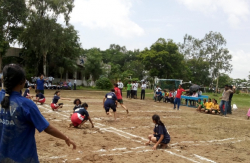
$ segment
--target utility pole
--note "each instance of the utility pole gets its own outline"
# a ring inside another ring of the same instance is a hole
[[[216,90],[216,93],[218,93],[218,89],[219,77],[220,73],[219,75],[219,71],[220,63],[222,62],[217,62],[218,66],[217,80],[216,88],[215,92]]]

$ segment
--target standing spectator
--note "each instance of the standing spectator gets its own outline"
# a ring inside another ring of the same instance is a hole
[[[228,104],[229,106],[229,100],[230,94],[235,93],[235,87],[233,90],[229,89],[228,85],[225,85],[225,90],[222,97],[219,99],[222,99],[220,105],[220,109],[221,115],[224,115],[226,117],[228,106],[229,108]],[[224,104],[224,109],[226,110],[223,110],[223,106]]]
[[[176,96],[177,94],[177,93],[176,89],[174,89],[173,92],[173,96],[174,100]]]
[[[179,107],[181,102],[181,98],[182,92],[187,92],[181,87],[183,86],[179,85],[179,89],[178,87],[177,91],[174,102],[174,108],[172,109],[176,109],[176,103],[177,105],[177,110],[179,110]]]
[[[35,89],[39,91],[40,93],[44,94],[44,82],[48,79],[44,79],[44,77],[42,73],[40,76],[40,79],[37,79]]]
[[[141,87],[141,100],[144,100],[145,98],[145,93],[146,85],[144,81]]]
[[[232,108],[231,104],[232,98],[234,93],[231,93],[229,97],[229,101],[228,106],[227,114],[232,114]],[[231,86],[228,87],[230,88],[228,89],[233,90],[233,87]]]
[[[75,77],[74,79],[74,90],[76,90],[76,85],[77,81]]]
[[[122,91],[124,86],[121,80],[118,80],[120,81],[116,84],[118,84],[118,88],[120,89],[121,95],[122,97]]]
[[[132,85],[130,81],[129,81],[127,85],[127,98],[131,98],[132,94],[131,96],[131,89]]]
[[[136,99],[137,97],[137,91],[138,85],[134,80],[134,83],[132,85],[133,94],[133,98]]]
[[[67,81],[69,82],[68,85],[71,90],[73,89],[72,84],[70,80]]]

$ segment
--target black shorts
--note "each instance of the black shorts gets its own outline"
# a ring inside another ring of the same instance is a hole
[[[164,138],[160,143],[167,144],[170,142],[170,139],[168,139]],[[161,135],[158,135],[154,134],[154,138],[155,136],[158,142],[159,140]]]
[[[110,108],[114,111],[112,112],[116,112],[116,105],[114,104],[110,105],[104,105],[105,111],[108,112],[109,112]]]

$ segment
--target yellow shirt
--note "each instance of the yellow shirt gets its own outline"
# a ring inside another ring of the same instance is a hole
[[[219,112],[220,108],[219,110],[219,105],[218,104],[214,104],[213,102],[212,109],[218,110]]]
[[[207,109],[211,109],[213,104],[212,102],[206,102],[206,104],[205,108]]]

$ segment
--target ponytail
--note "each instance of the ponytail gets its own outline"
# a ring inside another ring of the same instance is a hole
[[[57,95],[57,93],[61,92],[59,91],[57,91],[53,94],[56,95]]]
[[[23,84],[25,81],[25,73],[23,69],[19,66],[15,64],[8,64],[10,65],[6,65],[3,70],[3,83],[5,87],[5,91],[6,93],[4,98],[1,103],[2,107],[6,109],[9,109],[10,102],[10,98],[9,96],[11,95],[13,88],[14,88],[19,84]]]
[[[159,115],[156,115],[156,114],[152,116],[152,121],[153,119],[156,123],[156,124],[160,125],[165,126],[160,119]]]

